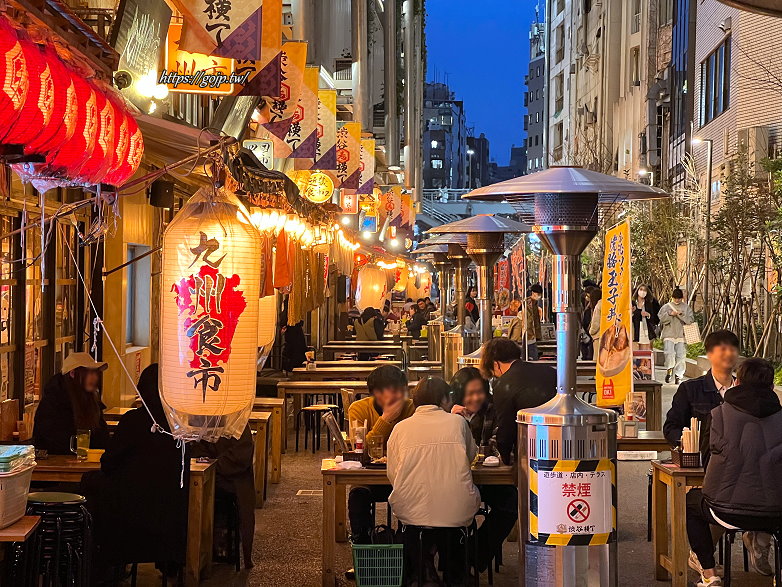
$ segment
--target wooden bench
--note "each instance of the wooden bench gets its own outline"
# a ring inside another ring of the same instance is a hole
[[[259,508],[263,507],[266,498],[267,488],[270,436],[272,412],[254,411],[250,414],[249,425],[255,434],[254,465],[255,492],[256,494],[256,507]]]
[[[253,406],[253,411],[264,411],[271,412],[272,416],[271,423],[271,459],[270,482],[276,484],[280,482],[281,478],[281,455],[285,448],[287,428],[287,419],[285,416],[285,401],[278,398],[274,398],[256,397]]]

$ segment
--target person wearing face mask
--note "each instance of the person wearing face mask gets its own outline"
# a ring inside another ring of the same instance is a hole
[[[540,406],[553,398],[556,393],[556,370],[550,366],[522,360],[520,346],[506,338],[494,338],[485,345],[481,361],[481,370],[484,376],[498,378],[493,386],[494,400],[497,422],[496,443],[502,460],[507,464],[511,464],[511,457],[516,447],[517,431],[516,417],[519,410]]]
[[[662,327],[661,334],[664,344],[665,366],[667,371],[665,380],[668,384],[674,376],[676,384],[680,384],[685,372],[686,347],[684,333],[684,326],[694,323],[694,315],[692,309],[684,300],[684,294],[680,288],[675,288],[672,293],[672,299],[660,309],[658,316]]]
[[[659,315],[660,307],[659,303],[653,295],[650,287],[645,284],[641,284],[636,289],[633,295],[633,340],[635,349],[647,350],[651,349],[652,341],[656,339],[656,328],[659,323]]]

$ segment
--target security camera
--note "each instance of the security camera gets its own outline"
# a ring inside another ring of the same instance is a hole
[[[718,26],[723,32],[723,33],[727,33],[731,31],[732,27],[732,19],[731,17],[727,17],[726,19],[721,22]]]

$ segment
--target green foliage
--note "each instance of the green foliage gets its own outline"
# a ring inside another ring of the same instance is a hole
[[[702,341],[698,343],[692,344],[687,345],[687,358],[691,359],[695,359],[700,356],[705,355],[705,347]]]
[[[782,385],[782,365],[780,365],[776,367],[775,372],[775,377],[774,379],[775,385]]]

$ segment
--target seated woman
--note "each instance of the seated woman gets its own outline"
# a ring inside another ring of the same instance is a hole
[[[76,352],[68,355],[63,362],[61,372],[53,376],[46,384],[34,418],[33,442],[36,448],[46,450],[51,454],[59,454],[63,455],[71,453],[71,439],[78,431],[90,430],[90,448],[106,448],[109,438],[109,432],[103,413],[105,406],[101,400],[99,387],[100,381],[100,373],[108,367],[107,363],[94,361],[88,353]]]
[[[699,587],[712,587],[723,584],[715,571],[714,545],[710,526],[733,527],[756,532],[744,539],[754,568],[763,574],[772,574],[768,559],[768,546],[761,550],[757,545],[759,531],[774,528],[782,515],[782,406],[774,390],[774,369],[770,362],[757,358],[750,358],[741,363],[737,370],[736,386],[725,391],[724,403],[711,411],[700,443],[706,470],[702,490],[692,489],[687,494],[687,533],[691,548],[702,567]]]
[[[459,530],[471,524],[480,504],[480,496],[472,480],[471,465],[477,450],[467,423],[462,417],[450,413],[450,387],[441,378],[427,378],[420,381],[413,392],[413,400],[416,410],[412,416],[397,423],[392,432],[388,443],[387,474],[393,488],[389,501],[396,516],[406,526],[435,528],[435,532],[427,533],[422,546],[429,553],[435,546],[444,560],[444,581],[448,586],[464,585],[466,578],[463,541],[466,537]],[[409,561],[415,565],[418,559],[418,532],[404,532]]]
[[[221,493],[233,496],[236,502],[239,518],[239,529],[245,569],[253,568],[252,556],[255,522],[255,490],[253,468],[254,445],[250,426],[246,426],[240,438],[221,438],[216,442],[201,441],[192,446],[193,457],[207,457],[217,460],[216,471],[216,486],[218,498]]]
[[[168,432],[169,428],[158,391],[158,364],[152,364],[142,371],[137,388],[149,411],[143,407],[131,410],[122,416],[101,460],[102,479],[94,480],[87,492],[95,494],[93,500],[99,501],[93,510],[96,541],[100,555],[108,564],[121,565],[132,562],[156,562],[163,572],[171,573],[184,564],[187,527],[189,466],[182,470],[183,454],[176,441]],[[163,431],[152,431],[154,421]]]
[[[479,369],[472,367],[465,367],[456,372],[451,381],[451,391],[454,405],[450,411],[465,418],[469,423],[474,440],[486,456],[497,451],[495,437],[497,427],[494,406],[487,381],[483,378]],[[515,485],[484,485],[479,487],[482,501],[488,506],[488,514],[478,530],[476,538],[477,548],[477,568],[479,572],[484,572],[513,528],[518,516],[518,495]]]

